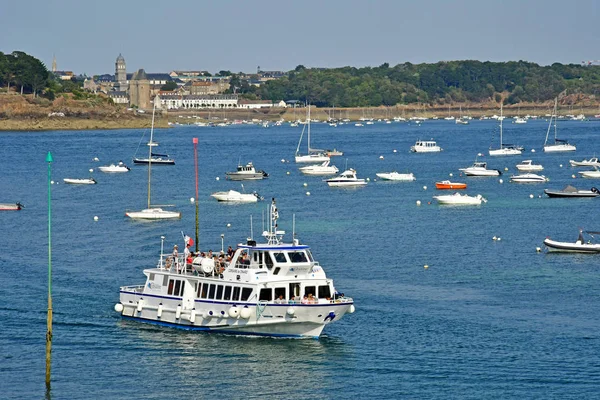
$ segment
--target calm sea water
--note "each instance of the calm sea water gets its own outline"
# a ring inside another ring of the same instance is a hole
[[[343,149],[346,155],[333,159],[338,168],[352,167],[372,182],[360,189],[331,189],[317,177],[302,177],[294,163],[281,163],[292,158],[302,128],[239,126],[220,128],[184,127],[155,131],[161,149],[175,158],[178,165],[153,168],[153,204],[175,204],[183,214],[182,220],[145,223],[126,220],[124,210],[145,208],[147,168],[139,165],[123,175],[93,173],[99,184],[92,186],[63,185],[64,177],[88,177],[88,169],[120,160],[130,164],[143,132],[139,130],[0,133],[0,202],[24,202],[24,211],[1,213],[0,296],[0,398],[43,398],[44,386],[47,274],[47,150],[53,153],[52,213],[54,322],[52,398],[319,398],[593,398],[600,391],[600,257],[591,255],[560,255],[535,252],[546,236],[574,242],[579,227],[600,231],[599,199],[568,200],[539,198],[545,187],[561,188],[570,183],[582,188],[600,185],[599,181],[575,179],[567,161],[600,154],[600,121],[564,122],[559,125],[560,136],[578,144],[577,153],[548,155],[541,152],[547,126],[545,121],[531,121],[526,125],[505,124],[505,141],[524,145],[528,151],[521,157],[484,158],[492,168],[509,169],[501,178],[459,178],[459,170],[498,142],[496,122],[476,121],[465,127],[441,120],[421,124],[378,124],[362,127],[313,124],[313,146]],[[245,189],[278,199],[281,228],[292,232],[292,215],[296,214],[296,231],[335,282],[336,288],[355,299],[357,312],[328,327],[320,340],[283,340],[192,333],[122,321],[113,309],[121,285],[144,283],[142,270],[155,264],[163,234],[166,247],[182,241],[181,231],[193,236],[195,218],[193,137],[199,137],[201,249],[220,250],[222,233],[225,247],[241,242],[251,233],[250,215],[254,232],[262,231],[262,216],[268,202],[236,206],[219,204],[208,196],[214,191],[241,188],[239,183],[224,181],[225,172],[248,160],[271,174],[267,181],[244,183]],[[484,195],[490,202],[479,207],[443,207],[433,203],[434,181],[450,178],[469,184],[467,193]],[[516,185],[508,182],[515,165],[526,157],[543,164],[549,184]],[[446,150],[439,154],[409,154],[410,145],[418,139],[435,139]],[[374,181],[376,171],[414,172],[417,182],[393,183]]]

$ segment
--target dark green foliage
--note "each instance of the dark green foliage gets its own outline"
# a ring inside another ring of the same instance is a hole
[[[177,89],[178,86],[176,82],[172,81],[169,81],[165,83],[161,88],[162,91],[171,91]]]
[[[386,63],[379,66],[361,68],[347,67],[328,69],[306,68],[300,64],[283,79],[268,81],[253,91],[234,75],[237,93],[254,93],[262,98],[275,101],[294,99],[320,106],[359,107],[415,103],[444,104],[469,101],[473,102],[500,101],[502,93],[508,93],[507,103],[512,104],[524,101],[537,102],[550,100],[566,89],[571,93],[593,94],[600,90],[600,67],[589,67],[571,64],[565,65],[556,63],[550,67],[522,61],[498,63],[467,60],[461,61],[440,62],[433,64],[417,64],[405,63],[391,67]]]

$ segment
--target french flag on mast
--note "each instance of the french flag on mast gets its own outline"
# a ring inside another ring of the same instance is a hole
[[[190,247],[194,245],[194,241],[190,236],[186,235],[184,235],[183,231],[181,232],[184,239],[184,242],[185,244],[190,246]]]

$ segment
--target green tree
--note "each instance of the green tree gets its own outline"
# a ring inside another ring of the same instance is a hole
[[[165,91],[172,91],[178,88],[178,86],[176,82],[172,81],[169,81],[162,85],[160,90]]]

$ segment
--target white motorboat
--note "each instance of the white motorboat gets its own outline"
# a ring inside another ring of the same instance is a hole
[[[522,162],[516,165],[516,168],[520,171],[528,172],[529,171],[541,171],[545,168],[540,164],[534,164],[532,160],[523,160]]]
[[[333,178],[325,180],[330,187],[342,187],[363,186],[367,184],[366,180],[361,178],[357,178],[355,169],[348,169],[339,175]]]
[[[600,244],[592,242],[591,239],[586,241],[583,235],[585,233],[594,239],[594,235],[600,234],[600,232],[586,231],[580,230],[578,239],[575,243],[569,242],[561,242],[553,240],[548,237],[543,242],[549,252],[563,252],[586,253],[600,253]]]
[[[152,205],[151,200],[151,172],[154,162],[151,155],[152,154],[151,150],[153,146],[148,146],[149,150],[148,162],[147,187],[147,208],[140,211],[126,211],[125,215],[131,219],[142,220],[153,220],[176,219],[181,217],[181,213],[177,211],[166,210],[161,207],[165,206]],[[149,143],[153,143],[154,122],[156,103],[154,103],[151,126]]]
[[[527,173],[523,174],[515,175],[511,176],[510,181],[516,183],[542,183],[548,181],[548,177],[547,179],[544,175],[539,175],[531,173]]]
[[[501,175],[501,171],[496,169],[487,169],[487,163],[483,162],[475,161],[472,166],[465,168],[458,169],[461,171],[467,176],[497,176]]]
[[[498,149],[494,149],[490,148],[489,151],[489,155],[492,156],[521,155],[523,149],[518,146],[503,143],[503,117],[502,119],[503,112],[502,103],[501,105],[501,118],[499,118],[500,124],[500,146]]]
[[[381,179],[391,181],[412,181],[416,180],[416,179],[413,173],[399,173],[395,171],[391,171],[393,172],[388,172],[376,173],[376,176],[380,178]]]
[[[226,172],[226,178],[230,180],[240,181],[241,180],[261,180],[268,177],[268,173],[261,170],[256,170],[252,162],[249,162],[245,165],[238,165],[235,172]]]
[[[590,179],[600,178],[600,168],[599,170],[596,166],[594,170],[584,171],[579,171],[578,174],[579,174],[584,178],[592,178]]]
[[[97,182],[95,179],[91,178],[65,178],[63,179],[64,183],[70,184],[85,185],[96,184]]]
[[[487,202],[487,200],[479,194],[476,196],[471,196],[463,194],[457,192],[451,195],[446,195],[432,196],[439,204],[446,205],[479,205],[483,202]]]
[[[442,152],[442,147],[438,146],[436,142],[432,140],[428,141],[417,140],[415,144],[416,145],[411,146],[410,151],[413,152],[419,153],[426,152]]]
[[[340,170],[336,166],[330,165],[330,161],[325,161],[321,164],[307,166],[299,168],[300,172],[307,175],[323,176],[336,174]]]
[[[593,187],[589,190],[579,190],[574,187],[568,184],[564,189],[560,190],[545,189],[544,192],[551,198],[567,198],[592,197],[596,197],[600,196],[600,192],[597,188]]]
[[[22,209],[23,208],[25,208],[24,205],[19,202],[15,202],[17,203],[0,203],[0,211],[18,211]]]
[[[232,190],[227,191],[215,192],[210,196],[221,202],[226,202],[247,203],[256,202],[263,199],[257,192],[249,193],[242,193]]]
[[[574,167],[585,166],[600,167],[600,163],[597,157],[593,157],[589,159],[585,159],[581,161],[570,160],[570,165]]]
[[[131,171],[129,170],[131,169],[121,162],[117,163],[119,164],[112,164],[105,166],[101,166],[97,168],[102,172],[109,173],[121,173]]]
[[[303,127],[296,151],[295,156],[295,163],[320,163],[331,160],[330,159],[329,155],[326,154],[325,150],[315,149],[311,149],[311,121],[310,114],[311,106],[309,105],[308,107],[307,124]],[[303,137],[305,128],[307,128],[307,154],[303,155],[300,154],[300,147]]]
[[[144,284],[120,287],[120,299],[113,309],[126,319],[193,331],[200,331],[240,335],[299,338],[318,338],[326,326],[355,311],[353,299],[335,290],[333,280],[325,274],[324,268],[313,258],[309,246],[300,243],[295,234],[292,243],[283,243],[284,231],[278,227],[278,210],[273,199],[268,215],[269,225],[263,234],[266,243],[258,243],[252,239],[243,244],[239,244],[230,262],[210,258],[196,257],[191,264],[176,252],[170,255],[163,254],[161,241],[161,256],[156,266],[143,270],[146,277]]]
[[[549,124],[544,145],[543,150],[545,152],[559,152],[574,151],[576,150],[576,146],[568,143],[566,140],[562,140],[557,138],[557,99],[556,97],[555,102],[553,115],[550,117]],[[554,143],[548,143],[548,139],[549,133],[551,129],[553,119],[554,121]]]
[[[515,117],[514,121],[512,122],[515,124],[525,124],[527,123],[527,119],[520,117]]]

